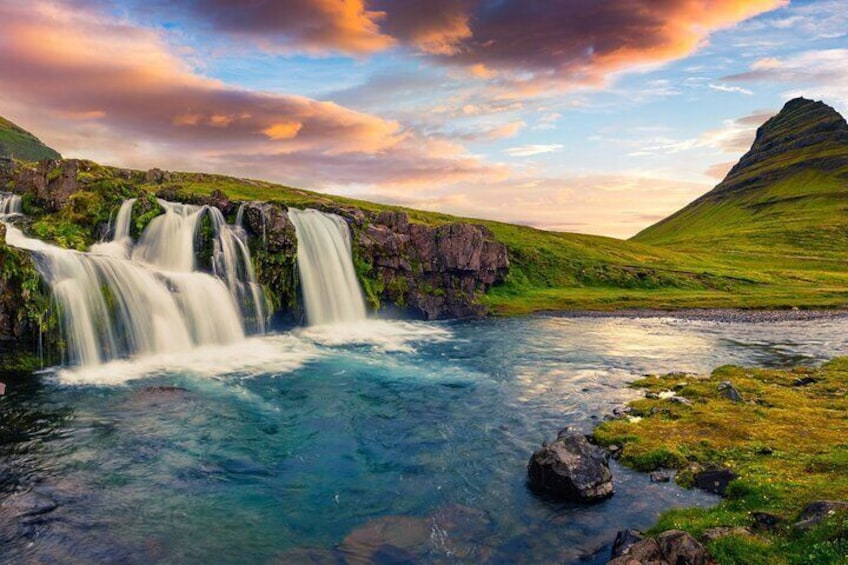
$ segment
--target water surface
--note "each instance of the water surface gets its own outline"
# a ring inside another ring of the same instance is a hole
[[[596,421],[636,394],[625,385],[644,373],[676,371],[704,372],[726,363],[774,366],[813,364],[847,351],[846,318],[762,323],[730,323],[669,318],[581,318],[535,317],[446,324],[375,322],[330,330],[316,328],[251,339],[238,345],[106,365],[96,370],[53,371],[27,378],[4,377],[9,389],[0,402],[2,439],[0,477],[4,494],[31,488],[59,503],[54,511],[1,527],[2,562],[53,561],[148,563],[294,563],[312,560],[363,562],[604,562],[617,529],[649,527],[661,511],[673,506],[715,503],[712,496],[649,483],[649,477],[615,466],[616,496],[592,507],[565,504],[532,495],[525,486],[526,461],[541,442],[569,424],[589,431]]]

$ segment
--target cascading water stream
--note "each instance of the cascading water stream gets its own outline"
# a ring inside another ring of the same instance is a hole
[[[22,198],[17,195],[6,193],[0,193],[0,216],[7,216],[15,214],[22,214]]]
[[[362,291],[353,266],[349,226],[342,217],[309,209],[304,210],[289,209],[289,216],[296,229],[298,243],[297,262],[309,325],[320,325],[355,322],[366,319],[366,309]]]
[[[135,248],[129,234],[133,201],[125,201],[117,215],[113,242],[97,244],[85,253],[60,248],[26,236],[14,225],[6,223],[6,243],[33,252],[40,272],[51,288],[60,310],[69,363],[90,366],[122,357],[182,352],[197,346],[232,343],[245,338],[245,320],[252,330],[264,331],[266,314],[265,295],[256,283],[247,246],[231,227],[216,208],[192,206],[160,201],[165,213],[151,221]],[[208,212],[214,230],[213,275],[196,270],[196,237],[200,220]],[[12,208],[3,196],[0,205]]]

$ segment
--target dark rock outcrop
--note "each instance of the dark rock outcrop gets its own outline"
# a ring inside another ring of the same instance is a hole
[[[739,476],[728,469],[708,469],[694,474],[693,478],[695,487],[705,491],[724,496],[727,488],[730,482]]]
[[[748,528],[739,526],[734,527],[730,526],[719,526],[717,527],[709,528],[704,531],[701,537],[702,541],[706,542],[710,542],[729,536],[750,536],[754,534]]]
[[[793,526],[800,530],[812,528],[827,518],[838,513],[848,512],[848,502],[842,501],[815,501],[806,505],[799,516],[799,520]]]
[[[622,530],[617,533],[612,550],[612,559],[630,554],[630,548],[645,539],[643,534],[638,531],[630,529],[626,530]]]
[[[354,251],[367,266],[367,272],[361,274],[377,283],[371,290],[375,298],[411,309],[427,319],[463,318],[484,316],[487,310],[479,301],[479,297],[491,286],[504,280],[508,272],[509,262],[505,245],[496,241],[492,233],[484,226],[466,223],[452,223],[434,227],[410,223],[407,214],[403,212],[388,211],[373,215],[358,229],[354,229]]]
[[[670,564],[679,565],[706,565],[709,561],[709,556],[705,548],[694,538],[686,532],[678,530],[669,530],[661,534],[657,537],[657,541],[663,556]]]
[[[711,562],[710,557],[704,546],[686,532],[678,530],[669,530],[661,534],[655,539],[647,539],[630,544],[621,550],[621,555],[614,555],[607,565],[707,565]]]
[[[296,264],[297,240],[295,228],[288,217],[287,210],[281,205],[265,202],[246,202],[244,206],[244,227],[251,236],[250,244],[258,281],[269,289],[275,311],[285,310],[296,311],[298,302],[298,277]]]
[[[560,431],[556,440],[537,451],[532,455],[528,464],[528,477],[530,486],[533,490],[569,500],[584,502],[596,502],[612,496],[614,491],[611,472],[608,463],[608,454],[599,448],[588,443],[584,435],[568,429]]]
[[[848,123],[836,110],[824,103],[803,98],[796,98],[787,102],[781,111],[758,128],[754,142],[751,148],[730,171],[725,182],[731,183],[739,176],[758,169],[764,164],[786,153],[822,145],[837,144],[848,144]]]
[[[43,203],[46,211],[56,212],[66,205],[71,195],[81,190],[78,175],[81,169],[81,161],[73,159],[69,160],[49,160],[41,161],[36,165],[19,167],[15,172],[14,183],[16,193],[30,193]]]
[[[741,394],[737,388],[729,381],[724,381],[718,386],[718,390],[721,396],[734,402],[742,402],[743,398]]]

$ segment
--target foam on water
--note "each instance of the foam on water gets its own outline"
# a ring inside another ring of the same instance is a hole
[[[154,355],[127,360],[117,360],[99,366],[50,369],[44,373],[54,376],[61,385],[72,385],[120,386],[137,379],[176,374],[205,378],[229,375],[249,377],[259,374],[282,374],[291,372],[301,367],[307,362],[320,356],[321,352],[316,346],[290,333],[250,338],[227,346],[203,346],[181,352]]]
[[[320,345],[328,347],[371,346],[377,350],[389,352],[413,352],[416,342],[438,342],[450,340],[453,335],[446,326],[431,323],[378,320],[371,319],[352,322],[312,326],[296,330],[297,335]]]

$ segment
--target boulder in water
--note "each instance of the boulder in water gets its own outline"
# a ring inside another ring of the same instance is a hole
[[[532,455],[528,464],[528,476],[530,485],[534,490],[569,500],[584,502],[593,502],[602,500],[614,494],[611,472],[608,463],[608,454],[599,448],[590,444],[581,433],[567,429],[560,432],[556,440],[537,451]]]

